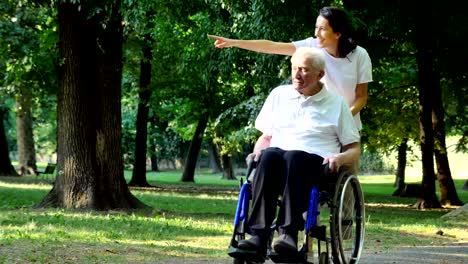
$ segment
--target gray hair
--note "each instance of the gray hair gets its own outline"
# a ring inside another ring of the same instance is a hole
[[[297,48],[292,57],[299,56],[306,58],[311,67],[315,70],[320,71],[325,70],[325,56],[322,50],[318,49],[319,48],[303,47],[301,47]]]

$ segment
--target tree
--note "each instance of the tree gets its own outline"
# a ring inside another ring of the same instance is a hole
[[[434,56],[435,46],[434,39],[425,37],[432,31],[429,26],[433,24],[431,20],[431,12],[430,5],[424,4],[414,17],[414,40],[416,51],[416,57],[418,64],[418,82],[420,113],[420,140],[422,160],[422,170],[423,174],[422,185],[422,192],[415,206],[418,208],[437,208],[441,206],[435,193],[435,178],[433,154],[434,154],[434,132],[432,124],[432,116],[434,97],[439,95],[436,92],[439,87],[439,83],[438,76],[434,70]]]
[[[451,105],[458,105],[466,99],[466,95],[461,90],[465,90],[468,85],[468,80],[464,77],[461,78],[453,73],[462,72],[464,74],[468,68],[464,63],[457,63],[459,67],[455,67],[452,65],[457,56],[464,56],[458,52],[454,52],[454,48],[463,39],[460,34],[466,33],[467,29],[463,26],[468,24],[463,18],[464,14],[456,12],[450,17],[443,15],[437,12],[438,8],[434,7],[433,17],[442,22],[436,24],[441,27],[440,39],[435,41],[437,54],[437,63],[436,74],[439,78],[439,82],[436,88],[433,104],[432,120],[435,139],[435,146],[434,151],[437,168],[437,178],[439,182],[440,198],[441,205],[463,205],[463,202],[459,199],[452,176],[449,163],[445,138],[448,131],[455,130],[453,127],[447,126],[446,117],[450,112],[446,109],[455,108]],[[458,111],[453,114],[462,122],[466,121],[466,110],[455,107]],[[450,87],[443,88],[448,78],[443,76],[451,76]],[[454,100],[447,95],[451,93],[459,95]],[[463,140],[463,135],[467,133],[468,129],[460,133],[462,136],[458,146]],[[461,32],[449,29],[460,27],[463,28]],[[467,54],[463,49],[462,53]],[[462,86],[462,89],[457,88]]]
[[[406,138],[402,140],[402,141],[398,146],[398,161],[396,175],[395,182],[394,186],[398,189],[394,192],[394,196],[401,192],[405,184],[405,170],[407,162],[408,139]]]
[[[3,176],[18,176],[18,174],[15,169],[12,165],[9,155],[8,143],[7,140],[5,130],[4,121],[7,111],[5,108],[0,106],[0,175]]]
[[[143,49],[142,47],[143,57],[140,69],[140,77],[139,98],[136,123],[135,150],[135,155],[132,178],[129,183],[130,186],[141,186],[145,187],[150,186],[146,178],[146,171],[147,149],[148,132],[147,125],[148,125],[149,103],[151,95],[150,85],[151,81],[151,69],[152,53],[151,46],[152,40],[149,34],[146,34],[144,38]],[[151,12],[146,13],[150,16]]]
[[[434,133],[434,152],[437,170],[437,178],[439,182],[440,198],[441,205],[463,205],[463,202],[459,199],[452,176],[448,160],[446,142],[445,140],[446,136],[444,115],[445,111],[442,100],[440,82],[436,87],[435,97],[433,95],[432,110],[432,122]],[[437,76],[439,74],[433,73]]]
[[[18,155],[18,159],[20,166],[20,174],[23,175],[29,174],[32,175],[37,175],[36,156],[33,132],[33,123],[31,109],[31,96],[29,91],[23,88],[22,91],[17,97],[16,104],[16,117],[17,139]]]
[[[213,142],[212,140],[209,140],[208,145],[209,162],[209,166],[213,174],[214,173],[218,173],[222,171],[222,167],[220,162],[219,152],[217,147]]]
[[[181,180],[183,182],[194,182],[194,173],[196,166],[198,156],[202,143],[203,137],[208,121],[208,116],[202,115],[199,120],[189,147]]]
[[[121,115],[120,104],[121,98],[122,58],[122,23],[120,11],[120,1],[100,1],[96,3],[69,1],[59,1],[58,6],[59,36],[59,46],[62,63],[60,71],[60,82],[58,98],[58,174],[52,189],[39,205],[72,208],[110,209],[117,208],[137,208],[145,206],[131,194],[125,181],[123,173],[123,163],[121,147]]]
[[[368,45],[372,51],[378,53],[379,63],[384,58],[396,61],[396,65],[401,65],[396,59],[391,57],[395,50],[405,57],[413,56],[417,66],[412,68],[417,69],[420,115],[420,141],[423,164],[423,178],[422,183],[423,191],[420,198],[416,204],[417,207],[439,207],[435,193],[435,178],[433,158],[435,154],[438,169],[439,181],[441,188],[456,196],[456,190],[451,187],[453,183],[450,172],[444,143],[445,139],[444,108],[442,101],[441,84],[445,79],[455,80],[453,72],[459,72],[467,67],[465,65],[455,70],[446,63],[451,56],[448,47],[462,40],[458,37],[449,37],[457,34],[458,30],[452,30],[455,24],[450,24],[458,19],[449,18],[439,12],[439,7],[435,4],[424,3],[420,1],[408,3],[400,1],[393,2],[377,1],[367,1],[358,5],[356,1],[346,1],[361,10],[365,21],[375,21],[369,27],[371,33],[370,40],[375,45]],[[456,11],[449,14],[454,17],[463,17]],[[454,104],[452,100],[445,101],[449,106]],[[400,95],[393,94],[394,97],[400,98]],[[440,146],[439,153],[436,146]],[[440,20],[442,23],[433,23]],[[454,101],[459,101],[462,96]],[[437,35],[432,33],[438,31]],[[448,67],[453,69],[447,71]],[[380,41],[380,46],[376,43]],[[458,200],[453,198],[454,202]]]
[[[420,86],[421,124],[424,131],[421,135],[421,139],[423,154],[423,193],[426,189],[432,192],[433,186],[433,171],[433,167],[426,167],[432,164],[432,154],[429,162],[429,154],[423,152],[428,151],[431,146],[436,159],[437,167],[437,175],[441,192],[441,200],[443,204],[448,204],[461,205],[462,203],[459,199],[452,179],[446,151],[445,138],[445,131],[444,110],[442,99],[439,64],[436,64],[438,56],[441,56],[441,47],[437,40],[433,37],[427,38],[430,34],[434,19],[441,18],[438,14],[436,6],[425,4],[422,10],[417,9],[415,20],[415,39],[419,70]],[[423,199],[419,200],[416,206],[424,208],[427,207],[439,207],[440,203],[432,201],[435,197],[424,195]],[[428,106],[432,110],[428,113]]]
[[[42,102],[44,97],[38,95],[46,94],[55,87],[55,71],[53,45],[48,39],[54,39],[54,33],[51,26],[52,22],[50,8],[41,6],[41,1],[30,1],[26,3],[20,3],[13,1],[6,1],[0,4],[0,12],[6,16],[0,16],[0,45],[3,49],[0,53],[0,64],[5,65],[4,74],[0,88],[0,92],[6,97],[14,97],[16,102],[16,123],[18,160],[21,174],[36,174],[36,154],[33,129],[34,125],[33,119],[41,118],[33,115],[32,108]]]

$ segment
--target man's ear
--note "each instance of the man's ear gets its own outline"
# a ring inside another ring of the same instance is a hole
[[[323,70],[322,69],[319,73],[319,77],[321,78],[325,75],[325,71]]]

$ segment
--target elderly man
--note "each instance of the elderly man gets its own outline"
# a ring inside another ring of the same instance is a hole
[[[258,162],[256,173],[252,185],[253,196],[252,205],[252,213],[248,222],[251,232],[251,239],[239,241],[238,247],[247,250],[254,250],[265,255],[270,226],[275,218],[278,197],[282,196],[282,205],[278,213],[276,225],[280,235],[273,245],[275,252],[282,254],[297,252],[297,241],[298,231],[303,229],[304,225],[302,214],[307,208],[308,195],[327,165],[332,173],[342,166],[352,167],[358,160],[360,155],[360,137],[351,113],[343,98],[328,91],[320,80],[324,75],[325,59],[321,50],[313,48],[298,48],[291,58],[292,74],[292,84],[276,87],[268,96],[256,120],[256,128],[263,133],[258,139],[253,152],[249,156]]]

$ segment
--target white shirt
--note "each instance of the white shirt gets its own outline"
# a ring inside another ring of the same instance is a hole
[[[274,88],[267,98],[255,122],[255,127],[266,135],[272,136],[270,147],[276,147],[286,150],[299,150],[325,157],[340,153],[342,145],[347,145],[355,142],[359,142],[360,137],[349,108],[341,97],[331,93],[324,88],[318,93],[312,96],[306,97],[298,93],[292,85],[285,85]]]
[[[355,50],[349,53],[347,57],[343,58],[337,58],[330,55],[325,49],[321,48],[325,55],[325,74],[322,80],[327,86],[328,89],[344,97],[348,107],[352,105],[356,96],[356,84],[367,83],[372,81],[372,66],[370,58],[367,52],[364,48],[357,46]],[[317,47],[317,40],[311,37],[304,40],[293,42],[296,48],[301,47]],[[353,117],[359,130],[362,129],[362,126],[359,113]]]

